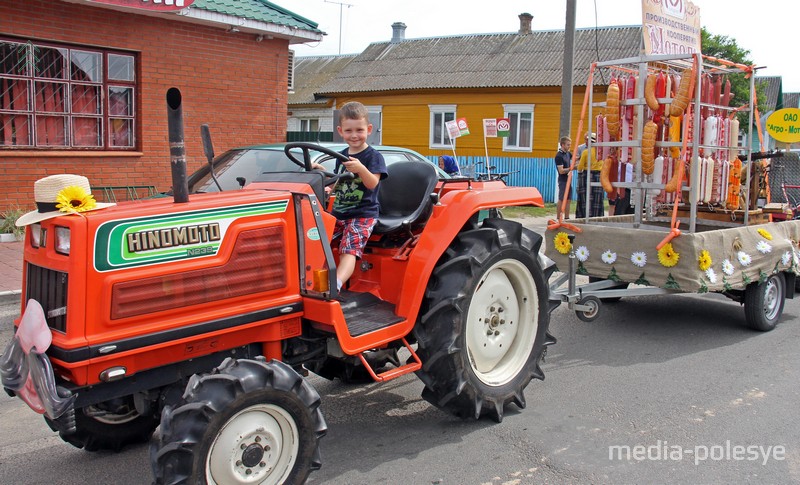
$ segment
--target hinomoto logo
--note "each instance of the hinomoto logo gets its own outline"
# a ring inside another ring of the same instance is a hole
[[[213,255],[217,252],[230,225],[239,218],[285,212],[289,200],[271,202],[138,218],[110,221],[100,225],[95,236],[94,266],[97,271],[109,271],[126,268],[144,266]]]
[[[173,247],[195,245],[200,243],[220,241],[220,228],[218,223],[210,223],[187,226],[166,228],[128,233],[126,237],[127,249],[128,253],[139,253],[150,250]]]

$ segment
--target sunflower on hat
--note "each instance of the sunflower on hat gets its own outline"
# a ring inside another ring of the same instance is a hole
[[[82,212],[94,209],[96,206],[96,201],[92,194],[86,192],[83,187],[75,185],[66,187],[57,193],[56,198],[56,208],[63,212],[69,213]]]
[[[98,203],[91,193],[91,189],[88,179],[84,176],[69,174],[57,174],[37,180],[34,185],[34,197],[37,209],[23,215],[16,221],[16,225],[20,227],[67,214],[76,214],[108,207],[115,205],[114,203]]]

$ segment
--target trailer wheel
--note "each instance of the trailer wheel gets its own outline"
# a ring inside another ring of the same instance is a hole
[[[279,361],[249,360],[236,360],[228,358],[209,375],[191,377],[181,403],[176,407],[166,406],[162,414],[162,421],[151,442],[150,455],[156,484],[197,484],[220,485],[304,483],[311,471],[320,468],[319,439],[326,433],[327,427],[319,409],[320,399],[314,388],[289,366]]]
[[[544,379],[540,364],[547,346],[556,341],[548,332],[549,311],[556,306],[548,302],[547,276],[540,265],[538,253],[542,241],[540,236],[515,222],[497,219],[486,219],[480,229],[467,230],[459,234],[440,259],[430,278],[419,320],[414,331],[423,368],[416,373],[426,386],[421,396],[432,404],[460,417],[477,419],[488,414],[498,422],[502,421],[505,406],[512,402],[521,408],[525,407],[524,390],[532,378]],[[552,274],[552,264],[546,271]]]
[[[747,323],[750,328],[760,331],[769,331],[775,328],[781,316],[785,301],[785,281],[782,273],[774,273],[762,283],[751,283],[745,288],[744,301],[744,309]]]
[[[575,315],[581,320],[585,322],[594,322],[600,315],[600,305],[601,307],[600,299],[595,296],[585,296],[578,301],[578,305],[585,305],[591,308],[588,310],[575,310]]]
[[[47,417],[45,419],[50,428],[59,432],[59,436],[66,442],[74,446],[91,452],[104,450],[119,451],[128,445],[146,442],[158,424],[158,415],[152,415],[145,416],[137,413],[132,403],[124,404],[119,404],[115,412],[105,411],[99,407],[89,406],[75,410],[74,415],[75,423],[74,432],[64,433],[63,426],[59,426]]]

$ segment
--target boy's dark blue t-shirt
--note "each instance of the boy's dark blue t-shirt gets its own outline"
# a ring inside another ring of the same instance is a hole
[[[366,188],[361,178],[358,176],[351,180],[340,180],[334,189],[335,199],[332,214],[338,219],[369,218],[378,217],[379,211],[378,194],[380,183],[373,190]],[[357,159],[372,173],[379,174],[382,181],[387,175],[386,165],[382,154],[369,145],[365,150],[353,155],[349,155],[349,148],[344,149],[341,153],[346,156],[351,156]],[[336,163],[339,168],[340,162]]]

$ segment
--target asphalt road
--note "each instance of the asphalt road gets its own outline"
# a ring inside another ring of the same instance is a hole
[[[330,430],[323,440],[323,469],[312,473],[309,484],[460,484],[621,483],[800,483],[800,435],[795,414],[800,378],[800,323],[800,299],[788,300],[781,324],[773,332],[759,333],[746,329],[742,307],[718,295],[670,295],[632,298],[604,306],[602,315],[593,323],[583,323],[563,306],[553,313],[551,328],[559,343],[550,348],[544,368],[547,380],[533,382],[526,390],[527,409],[508,408],[503,422],[462,421],[434,408],[419,397],[423,385],[412,375],[381,384],[355,386],[313,378],[313,383],[323,397],[323,411]],[[10,484],[147,484],[151,478],[146,445],[128,448],[119,453],[87,453],[63,442],[19,400],[0,395],[0,482]],[[0,341],[4,347],[16,306],[0,306]]]

